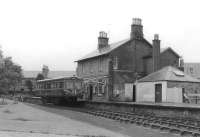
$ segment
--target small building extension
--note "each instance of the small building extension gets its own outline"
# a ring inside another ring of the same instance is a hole
[[[162,69],[150,74],[147,76],[139,80],[136,84],[136,101],[139,102],[158,102],[158,103],[162,102],[183,103],[185,102],[190,103],[198,103],[198,101],[200,93],[200,81],[197,79],[188,75],[176,68],[171,66],[169,66],[162,68]]]

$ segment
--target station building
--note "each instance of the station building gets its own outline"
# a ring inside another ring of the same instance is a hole
[[[134,83],[138,79],[143,77],[164,67],[169,65],[173,66],[177,68],[182,67],[180,61],[180,55],[173,50],[173,49],[169,47],[164,49],[160,47],[160,41],[157,33],[151,43],[144,38],[142,20],[138,18],[134,18],[131,27],[130,37],[124,40],[110,44],[109,43],[109,39],[106,32],[101,32],[99,34],[97,48],[93,51],[85,56],[76,61],[77,63],[77,76],[83,78],[85,83],[86,99],[96,101],[106,101],[110,100],[117,101],[135,101],[136,97],[135,92],[135,86],[129,83]],[[133,91],[131,100],[128,98],[130,90]]]

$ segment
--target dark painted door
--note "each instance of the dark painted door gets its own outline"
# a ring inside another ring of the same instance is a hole
[[[155,102],[162,102],[162,84],[155,84]]]
[[[133,100],[131,101],[135,102],[136,100],[136,87],[137,86],[133,85]]]
[[[92,100],[93,94],[93,86],[91,84],[89,87],[89,94],[90,92],[89,96],[90,94],[89,99]]]

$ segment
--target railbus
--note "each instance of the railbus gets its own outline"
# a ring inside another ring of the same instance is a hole
[[[71,77],[63,77],[50,79],[38,80],[36,83],[36,90],[35,92],[36,96],[41,97],[42,101],[44,104],[48,103],[59,104],[72,103],[77,101],[77,99],[82,97],[83,95],[83,81],[82,79],[75,76]]]

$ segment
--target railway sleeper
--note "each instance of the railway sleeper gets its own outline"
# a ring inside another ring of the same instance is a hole
[[[185,130],[186,131],[183,131],[179,134],[182,136],[193,136],[195,133],[194,132]]]
[[[200,137],[200,133],[193,133],[193,137]]]
[[[150,125],[152,129],[160,129],[161,125],[152,123]]]
[[[175,127],[180,128],[184,128],[188,130],[198,130],[199,132],[200,128],[198,127],[192,126],[178,123],[174,122],[173,123],[169,122],[161,122],[161,124],[167,124],[172,127],[172,126]]]
[[[168,131],[172,133],[179,133],[183,136],[188,135],[195,137],[200,137],[200,133],[195,131],[190,131],[193,130],[200,130],[200,128],[195,126],[190,126],[193,124],[188,125],[184,124],[185,122],[186,121],[177,120],[177,122],[174,122],[175,120],[163,117],[152,117],[143,118],[145,117],[137,114],[131,113],[131,116],[130,113],[123,114],[118,112],[97,111],[86,111],[86,113],[97,116],[100,116],[116,120],[118,120],[121,122],[123,122],[128,123],[128,122],[137,124],[138,125],[144,125],[142,126],[147,127],[149,126],[154,129],[159,129],[163,131]],[[179,129],[182,128],[186,128],[186,130],[184,129]],[[161,120],[158,120],[159,119]]]
[[[125,122],[126,124],[129,120],[130,119],[124,118],[120,118],[120,122]]]
[[[171,128],[167,126],[163,126],[163,124],[160,128],[161,131],[164,131],[169,132]]]
[[[182,131],[178,128],[172,128],[168,131],[170,131],[170,133],[181,134]]]
[[[150,123],[149,123],[145,121],[146,122],[144,122],[141,124],[145,127],[150,127],[151,126]]]
[[[135,124],[141,126],[139,125],[143,125],[143,121],[139,120],[136,120]]]

